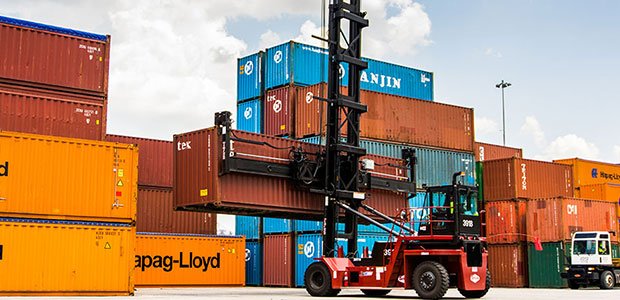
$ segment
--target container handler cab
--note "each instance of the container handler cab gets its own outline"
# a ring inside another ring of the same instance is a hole
[[[611,244],[610,238],[615,232],[577,232],[572,235],[571,247],[570,264],[565,268],[565,272],[561,273],[562,278],[566,278],[571,289],[577,289],[581,287],[598,286],[602,289],[611,289],[615,286],[620,286],[620,257],[612,257]]]

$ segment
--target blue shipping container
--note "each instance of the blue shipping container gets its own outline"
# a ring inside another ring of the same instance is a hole
[[[411,220],[410,227],[413,227],[414,230],[419,231],[420,221],[427,218],[429,212],[428,208],[424,208],[424,204],[426,193],[422,192],[418,192],[413,198],[409,199],[409,209]]]
[[[293,228],[293,224],[292,220],[288,219],[276,218],[271,218],[265,217],[263,220],[263,233],[267,234],[271,234],[286,233],[292,232]]]
[[[256,133],[262,133],[262,101],[261,98],[237,104],[237,129]]]
[[[240,102],[262,96],[263,89],[263,59],[264,53],[263,51],[238,59],[237,80],[237,101]]]
[[[257,241],[246,241],[245,257],[246,265],[246,285],[262,286],[262,266],[263,262],[262,255],[262,245]]]
[[[248,239],[259,239],[259,229],[260,217],[248,216],[235,216],[235,235],[244,236]]]
[[[302,86],[315,84],[327,81],[328,68],[327,64],[328,50],[321,48],[291,41],[268,49],[265,59],[265,88],[269,89],[293,83]],[[369,63],[368,68],[361,73],[361,89],[395,95],[431,101],[434,99],[434,82],[433,73],[367,58],[362,58]],[[347,64],[341,64],[340,75],[342,85],[348,85]]]
[[[424,183],[428,186],[447,185],[451,184],[452,176],[455,172],[461,171],[465,172],[465,177],[464,184],[471,185],[475,185],[475,172],[474,153],[459,152],[448,150],[415,146],[409,146],[401,144],[388,143],[369,140],[360,140],[360,146],[366,149],[367,153],[396,158],[401,158],[401,150],[405,148],[415,148],[417,158],[416,173],[416,183],[418,188],[421,188]],[[319,143],[323,144],[326,142],[321,137],[316,136],[302,139],[303,141],[315,144]]]
[[[294,220],[294,228],[295,232],[300,233],[312,233],[321,232],[323,227],[323,221]],[[358,224],[358,234],[365,234],[378,233],[382,234],[387,232],[374,225],[370,225]],[[339,231],[344,231],[344,223],[340,223],[336,226]],[[387,224],[383,224],[388,228],[392,229],[393,227],[391,223]],[[394,229],[398,232],[399,227]]]

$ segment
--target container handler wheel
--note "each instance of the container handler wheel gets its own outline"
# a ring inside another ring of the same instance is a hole
[[[322,262],[313,262],[307,269],[304,275],[304,282],[306,289],[309,294],[313,296],[324,297],[332,297],[337,295],[341,291],[338,289],[332,289],[331,279],[330,272],[327,266]]]
[[[574,281],[569,279],[568,281],[568,285],[570,289],[576,290],[580,288],[580,284]]]
[[[613,289],[615,285],[615,280],[614,275],[611,271],[607,270],[601,273],[600,280],[600,288],[603,289]]]
[[[414,270],[412,278],[412,285],[418,296],[424,299],[439,299],[443,297],[449,288],[449,276],[447,271],[444,266],[437,262],[433,261],[426,261],[419,264]]]
[[[392,291],[389,289],[362,289],[361,291],[367,296],[373,297],[384,296],[390,293]]]
[[[460,294],[464,296],[466,298],[481,298],[485,296],[488,292],[490,288],[491,284],[491,274],[489,270],[487,268],[486,274],[485,289],[480,291],[468,291],[460,289],[458,289]]]

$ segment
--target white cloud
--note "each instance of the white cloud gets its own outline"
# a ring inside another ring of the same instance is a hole
[[[585,139],[574,134],[569,134],[558,137],[545,147],[542,155],[537,155],[540,157],[547,160],[576,157],[588,159],[598,159],[600,153],[598,147],[594,144],[587,141]]]
[[[494,57],[499,59],[503,58],[503,54],[500,52],[492,48],[487,48],[484,53],[485,53],[485,55]]]
[[[612,158],[618,162],[620,162],[620,146],[618,145],[614,145],[613,147],[613,151],[614,157]]]
[[[526,117],[525,122],[522,126],[520,130],[521,134],[532,137],[535,143],[539,147],[543,147],[546,143],[545,135],[540,125],[540,124],[536,118],[532,116]]]
[[[279,35],[271,30],[268,30],[260,36],[259,45],[259,49],[265,49],[280,44],[284,42]]]
[[[496,121],[486,117],[475,117],[475,121],[474,123],[475,125],[476,135],[481,134],[496,133],[501,131],[497,122]]]

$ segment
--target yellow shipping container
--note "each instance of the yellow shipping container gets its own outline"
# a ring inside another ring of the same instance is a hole
[[[584,185],[611,183],[620,184],[620,165],[575,158],[570,159],[554,160],[554,162],[567,165],[571,165],[573,169],[573,183],[575,188]],[[574,196],[583,198],[582,195],[577,194]]]
[[[591,199],[596,199],[603,200],[616,203],[617,207],[617,214],[620,219],[620,184],[610,184],[605,184],[583,185],[577,188],[582,198]]]
[[[131,222],[135,220],[136,210],[138,149],[132,145],[86,140],[8,132],[0,132],[0,216],[5,217],[100,221],[107,222]]]
[[[3,277],[0,281],[0,295],[46,296],[53,295],[133,295],[133,259],[135,251],[135,228],[128,224],[96,223],[69,221],[14,219],[1,218],[0,223],[0,273]]]
[[[135,268],[136,286],[243,286],[245,282],[245,239],[240,237],[223,237],[192,235],[169,235],[138,233],[136,243]]]

